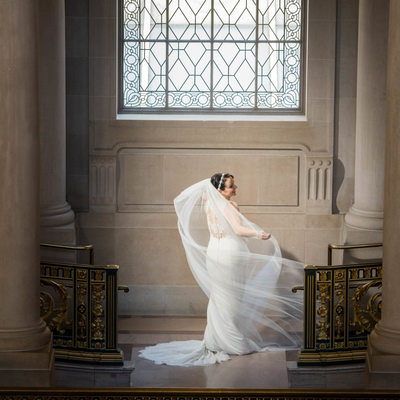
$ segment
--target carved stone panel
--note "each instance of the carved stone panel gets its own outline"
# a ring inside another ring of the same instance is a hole
[[[103,212],[111,212],[115,211],[115,207],[116,201],[115,196],[116,192],[115,188],[116,186],[116,178],[115,157],[110,157],[100,156],[98,157],[92,156],[90,160],[90,209],[94,211]]]
[[[282,212],[301,212],[304,203],[303,176],[301,172],[304,157],[302,152],[298,150],[214,150],[142,149],[123,149],[117,155],[119,175],[118,189],[118,211],[132,212],[139,211],[173,211],[173,199],[184,189],[194,183],[210,177],[217,172],[229,172],[235,176],[235,181],[238,186],[236,201],[248,211],[263,212],[277,211]]]
[[[307,160],[307,210],[312,213],[317,214],[330,214],[332,207],[332,157],[309,157]]]

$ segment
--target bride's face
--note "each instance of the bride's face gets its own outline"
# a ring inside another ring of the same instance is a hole
[[[230,178],[227,178],[225,183],[225,187],[224,190],[219,190],[222,195],[228,200],[230,200],[231,197],[236,195],[236,191],[237,187],[234,182],[234,179]]]

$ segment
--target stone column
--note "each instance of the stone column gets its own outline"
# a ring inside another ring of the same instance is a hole
[[[74,244],[76,240],[74,214],[66,200],[66,115],[65,60],[65,0],[39,0],[39,52],[40,56],[39,67],[40,129],[41,178],[40,183],[40,198],[41,216],[40,220],[41,232],[41,241],[57,243]]]
[[[345,217],[345,223],[349,229],[376,231],[381,234],[383,227],[384,166],[385,122],[386,72],[387,44],[388,14],[389,0],[361,0],[359,6],[358,55],[357,78],[356,127],[355,178],[354,203]],[[363,240],[362,236],[354,240]],[[377,239],[381,239],[379,234]]]
[[[400,19],[400,1],[390,0],[390,13],[387,75],[387,120],[385,166],[385,196],[384,203],[385,211],[384,226],[383,277],[382,300],[382,315],[380,321],[370,335],[367,360],[371,387],[382,388],[400,388],[400,270],[399,266],[400,254],[399,238],[400,234],[400,127],[400,87],[398,81],[400,74],[400,27],[398,23]]]
[[[40,318],[39,287],[39,152],[37,63],[36,14],[37,9],[35,0],[2,0],[0,4],[1,25],[0,34],[0,124],[1,128],[0,141],[0,266],[1,270],[0,287],[0,386],[50,386],[52,382],[54,359],[51,334],[44,322]]]

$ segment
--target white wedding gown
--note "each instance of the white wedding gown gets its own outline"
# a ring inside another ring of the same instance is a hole
[[[249,221],[218,193],[209,180],[205,180],[185,190],[175,200],[175,206],[178,217],[178,225],[190,268],[200,286],[209,298],[207,310],[207,323],[203,340],[174,341],[147,347],[140,352],[140,356],[156,363],[180,366],[192,366],[207,365],[229,360],[229,355],[239,355],[279,348],[299,348],[301,338],[295,328],[295,322],[302,319],[302,299],[290,292],[290,288],[298,283],[302,276],[302,265],[291,260],[281,258],[279,246],[274,238],[269,238],[266,251],[260,240],[251,239],[256,245],[252,252],[249,247],[249,235],[262,229]],[[201,219],[206,221],[206,229],[201,228]]]

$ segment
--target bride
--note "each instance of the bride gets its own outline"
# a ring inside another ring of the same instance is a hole
[[[189,266],[197,282],[209,299],[207,311],[207,323],[203,340],[176,341],[147,347],[140,352],[140,356],[160,364],[184,366],[207,365],[229,360],[229,355],[240,355],[275,349],[300,348],[303,299],[299,295],[291,293],[291,287],[300,284],[303,278],[303,265],[295,261],[282,258],[280,248],[275,238],[243,216],[235,202],[231,201],[237,190],[233,175],[226,173],[216,173],[210,179],[206,179],[191,186],[173,200],[178,218],[178,227],[186,254]]]

